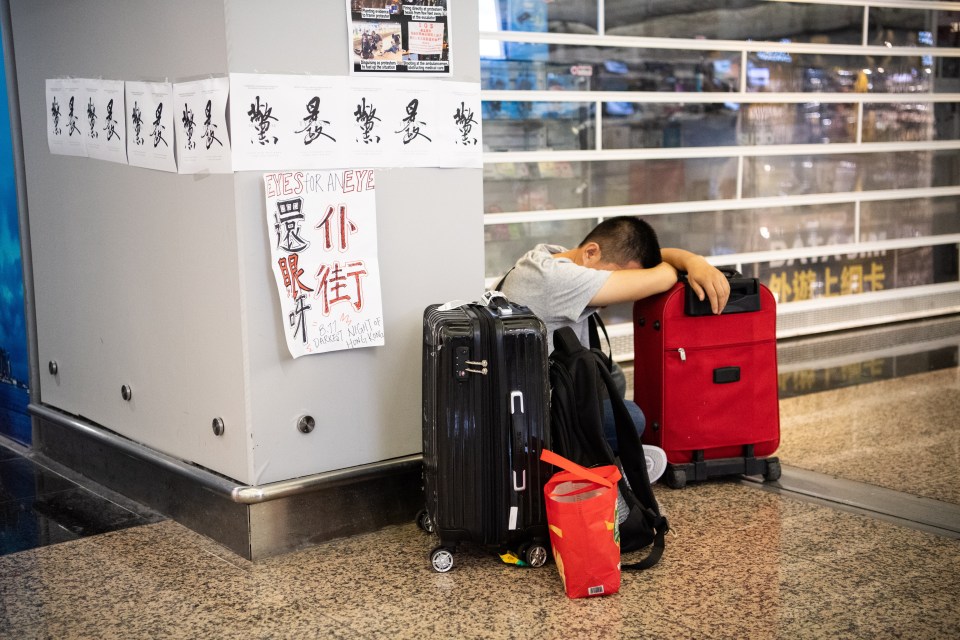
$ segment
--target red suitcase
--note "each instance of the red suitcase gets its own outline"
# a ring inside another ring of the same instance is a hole
[[[683,282],[664,293],[634,303],[634,340],[635,354],[634,399],[647,417],[642,441],[665,449],[669,464],[663,479],[668,486],[679,488],[690,482],[731,474],[762,475],[769,481],[780,478],[780,462],[773,456],[779,444],[779,417],[776,352],[776,302],[770,291],[756,280],[730,273],[731,297],[722,315],[712,315],[708,302],[700,302]]]

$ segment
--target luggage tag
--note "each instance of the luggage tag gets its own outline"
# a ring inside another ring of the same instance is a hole
[[[450,301],[441,305],[436,309],[439,311],[450,311],[459,308],[472,303],[462,300],[456,300]]]
[[[485,307],[489,307],[499,311],[501,315],[511,315],[513,312],[505,295],[497,291],[486,291],[478,301],[474,303],[459,299],[453,300],[443,304],[438,307],[438,311],[448,311],[466,306],[470,304],[477,304]]]

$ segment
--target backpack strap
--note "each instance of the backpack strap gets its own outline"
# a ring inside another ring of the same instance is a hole
[[[612,343],[599,312],[594,312],[588,318],[588,326],[589,346],[591,350],[603,357],[604,363],[609,370],[612,370],[614,362],[613,357]],[[600,332],[602,332],[608,349],[604,351],[600,338]]]
[[[604,323],[598,312],[594,312],[588,318],[589,348],[595,351],[602,356],[608,369],[612,369],[613,365],[613,359],[612,344]],[[514,266],[509,269],[502,277],[494,287],[494,291],[501,291],[506,279],[516,267]],[[604,351],[599,336],[602,331],[607,347],[607,351]]]
[[[622,565],[622,569],[634,570],[645,569],[656,565],[664,553],[665,545],[665,534],[669,528],[667,521],[661,514],[649,482],[642,445],[633,420],[617,390],[611,374],[601,361],[603,357],[595,351],[586,350],[571,327],[562,327],[554,332],[554,354],[550,357],[566,359],[579,352],[590,354],[581,366],[587,366],[600,377],[595,379],[601,388],[605,387],[613,410],[619,449],[619,461],[601,432],[588,435],[588,451],[582,452],[590,458],[579,462],[595,463],[600,460],[614,461],[622,468],[631,491],[620,491],[630,510],[630,518],[640,518],[647,522],[653,531],[653,545],[648,556],[639,562]],[[590,411],[599,411],[599,398],[595,396],[599,389],[584,389],[591,398],[583,397],[576,401],[590,407]],[[602,417],[597,415],[592,418],[585,416],[580,428],[587,428],[595,423],[598,429]]]
[[[568,356],[575,353],[579,350],[583,349],[583,346],[576,334],[570,326],[564,326],[554,330],[554,350],[562,352]]]
[[[641,440],[623,401],[616,392],[615,384],[609,372],[603,367],[597,367],[602,379],[608,390],[615,420],[619,454],[619,462],[630,486],[637,499],[627,502],[632,514],[638,508],[654,529],[654,539],[652,548],[648,556],[639,562],[620,565],[623,570],[642,570],[653,566],[659,562],[665,550],[665,535],[669,528],[666,518],[659,513],[656,500],[650,485]],[[609,446],[604,439],[604,446],[609,450]],[[610,456],[614,457],[611,449]]]
[[[597,355],[584,347],[573,329],[568,325],[553,331],[554,348],[550,358],[555,385],[551,395],[551,434],[560,436],[563,446],[558,452],[570,459],[585,466],[614,464],[614,457],[604,438],[602,426],[603,420],[601,401],[601,389],[603,385],[597,370],[602,367]],[[555,403],[558,411],[553,411]]]
[[[608,370],[612,370],[614,365],[612,345],[604,323],[598,312],[593,312],[588,318],[588,326],[589,348],[599,355],[604,359],[604,363]],[[494,291],[501,291],[506,279],[516,267],[514,266],[506,272],[494,287]],[[607,347],[607,351],[604,351],[599,336],[602,331]]]
[[[501,291],[505,281],[507,277],[516,267],[511,267],[511,269],[501,278],[493,290],[497,291]]]

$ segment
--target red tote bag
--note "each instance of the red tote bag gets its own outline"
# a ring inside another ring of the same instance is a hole
[[[620,586],[620,552],[617,513],[617,482],[621,476],[619,469],[613,465],[588,469],[545,449],[540,459],[565,470],[553,475],[544,488],[547,516],[553,555],[568,597],[577,598],[616,594]]]

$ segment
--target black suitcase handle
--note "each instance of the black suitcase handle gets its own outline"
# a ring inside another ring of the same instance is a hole
[[[512,487],[514,492],[518,493],[526,490],[527,471],[523,466],[523,460],[522,449],[517,455],[514,442],[522,439],[526,431],[524,419],[525,415],[523,393],[519,391],[512,391],[510,395],[510,403],[512,434],[510,439],[511,445],[511,452],[510,450],[512,477]],[[518,484],[518,471],[517,467],[520,467],[520,481]],[[516,410],[517,406],[516,400],[519,400],[519,412]]]
[[[761,308],[759,279],[743,277],[737,270],[729,267],[722,267],[718,269],[727,277],[730,287],[730,295],[727,303],[723,310],[721,315],[759,311]],[[684,313],[689,316],[709,316],[713,314],[709,299],[699,300],[694,290],[687,282],[687,273],[682,271],[678,273],[679,281],[683,282],[685,286]]]
[[[478,303],[495,311],[500,315],[512,315],[513,310],[509,301],[505,295],[499,291],[486,291],[483,295]]]
[[[510,462],[510,490],[509,509],[507,515],[507,531],[513,531],[524,528],[524,523],[519,522],[520,516],[520,499],[519,494],[526,491],[527,485],[527,471],[523,463],[523,449],[521,441],[525,432],[525,416],[523,394],[519,389],[510,392],[509,398],[511,432],[508,439],[508,455]],[[519,400],[519,411],[517,411],[517,400]]]

